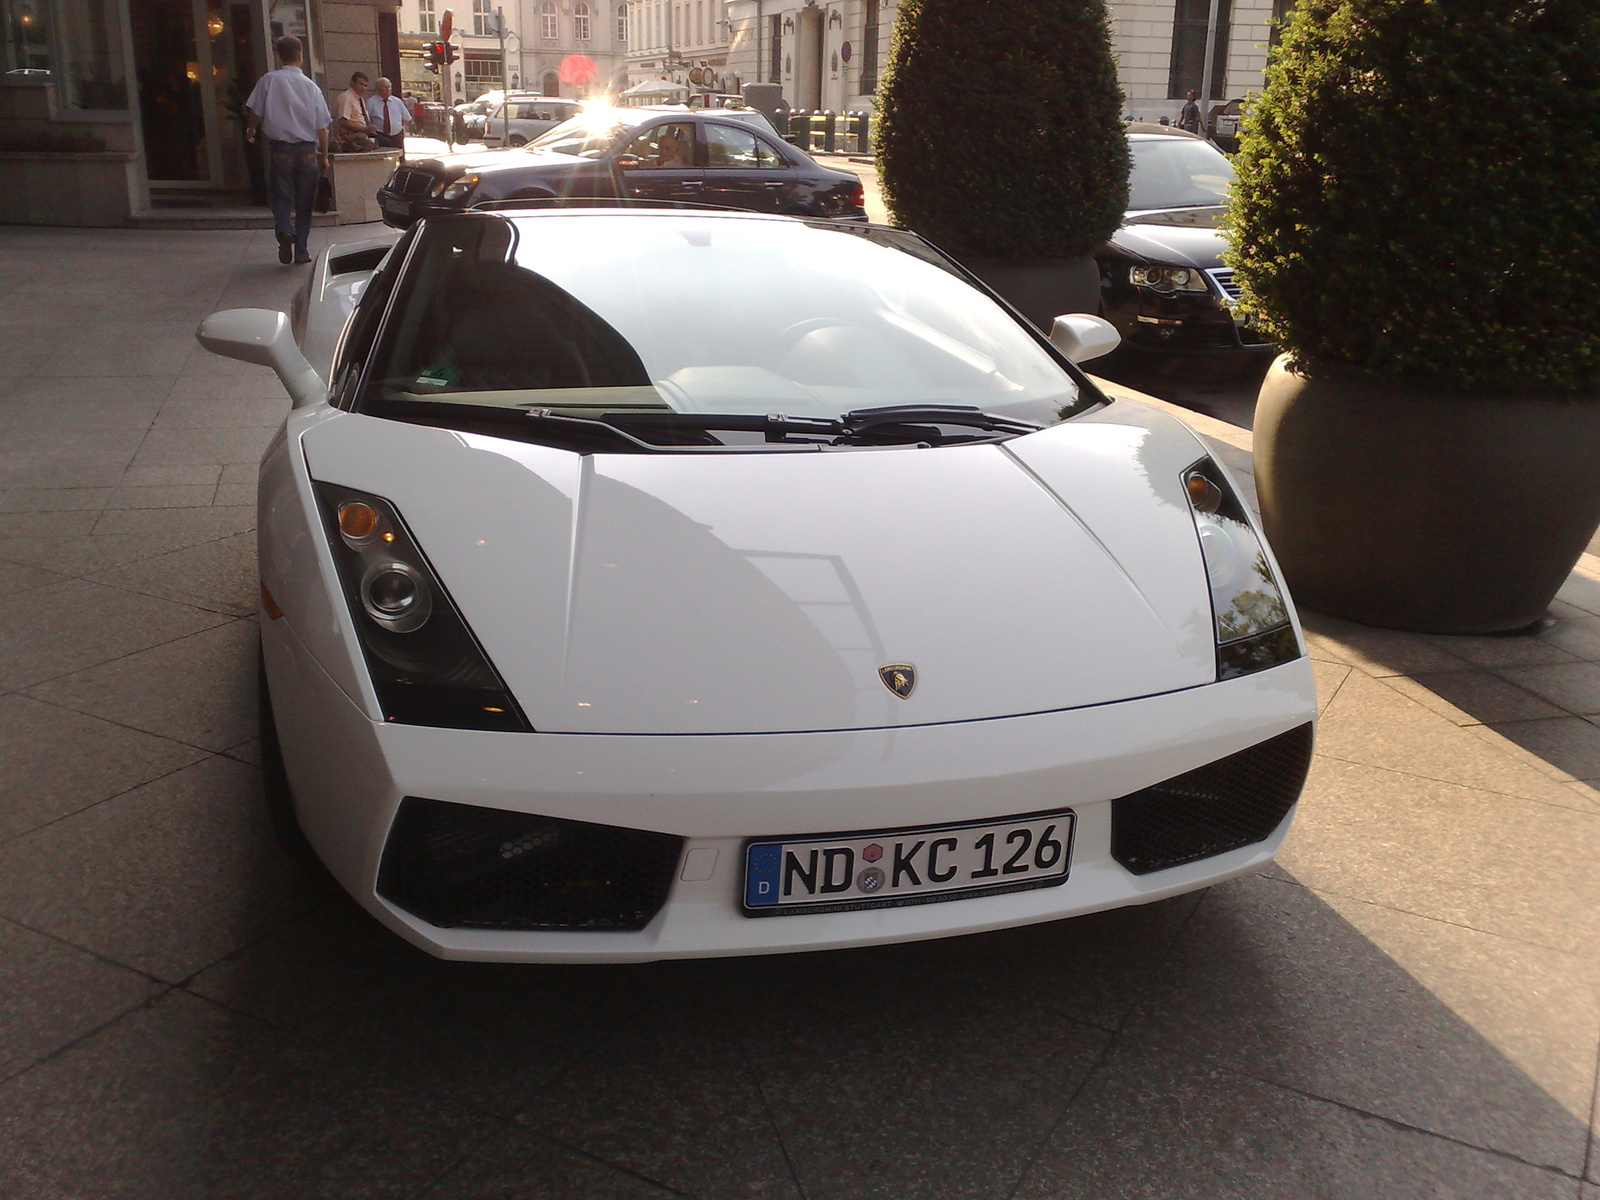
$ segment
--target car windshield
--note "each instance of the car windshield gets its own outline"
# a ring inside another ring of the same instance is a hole
[[[601,109],[577,114],[529,143],[527,150],[551,152],[592,159],[601,157],[623,133],[644,121],[649,114],[611,109]]]
[[[1058,422],[1081,402],[1078,381],[1017,319],[950,269],[925,243],[895,230],[677,212],[567,212],[530,217],[473,216],[431,223],[420,238],[369,374],[362,410],[414,420],[407,406],[438,412],[452,405],[611,419],[615,415],[733,414],[836,421],[848,413],[887,406],[964,406],[1000,418],[1040,425]]]
[[[1141,210],[1220,205],[1225,202],[1227,190],[1235,175],[1228,158],[1208,142],[1189,138],[1162,136],[1132,140],[1131,147],[1133,160],[1130,181],[1129,210]]]

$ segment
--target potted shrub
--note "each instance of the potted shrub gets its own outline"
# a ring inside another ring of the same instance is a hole
[[[1128,196],[1129,153],[1120,117],[1121,100],[1103,0],[1018,0],[1001,5],[974,0],[901,0],[878,98],[876,152],[885,198],[898,220],[951,254],[1045,329],[1059,313],[1099,311],[1099,276],[1093,255],[1121,223]],[[973,82],[978,66],[985,82]]]
[[[1594,289],[1600,274],[1600,139],[1600,8],[1586,0],[1301,0],[1242,133],[1231,212],[1236,273],[1246,303],[1285,351],[1263,382],[1255,418],[1256,476],[1265,527],[1296,598],[1308,606],[1378,626],[1446,633],[1512,632],[1539,620],[1600,521],[1600,332]]]

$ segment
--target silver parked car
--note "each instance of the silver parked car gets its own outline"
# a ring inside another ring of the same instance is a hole
[[[480,138],[486,146],[522,146],[577,114],[581,108],[581,102],[573,99],[527,94],[510,94],[487,114],[487,123]]]

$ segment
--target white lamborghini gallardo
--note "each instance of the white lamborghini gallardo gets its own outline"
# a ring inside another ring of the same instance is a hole
[[[261,462],[259,529],[266,734],[304,834],[340,883],[385,925],[439,956],[507,960],[634,960],[842,947],[992,929],[1158,899],[1262,867],[1283,839],[1310,760],[1315,693],[1296,618],[1268,549],[1223,469],[1184,425],[1144,405],[1106,399],[1073,364],[1116,343],[1103,321],[1066,315],[1047,338],[913,233],[710,210],[558,208],[469,213],[423,222],[395,242],[336,247],[323,256],[296,318],[255,309],[213,315],[198,334],[210,349],[276,367],[295,406]]]

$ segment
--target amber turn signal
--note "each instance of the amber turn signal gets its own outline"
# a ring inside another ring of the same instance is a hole
[[[338,508],[338,522],[341,534],[353,544],[360,544],[369,540],[377,529],[379,519],[377,514],[371,506],[359,501],[347,501]]]
[[[1216,512],[1220,506],[1222,499],[1222,491],[1200,471],[1194,471],[1188,475],[1185,484],[1191,505],[1199,513],[1208,514]]]

